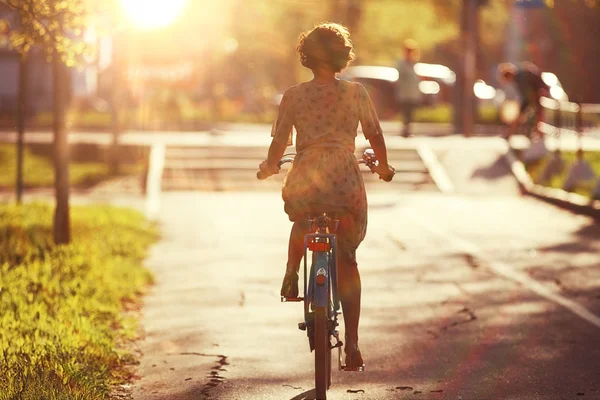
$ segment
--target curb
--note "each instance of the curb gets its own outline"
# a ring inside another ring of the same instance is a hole
[[[591,200],[581,195],[565,191],[561,189],[551,188],[535,184],[527,172],[524,165],[515,155],[512,148],[508,146],[507,151],[504,157],[517,181],[521,192],[536,198],[547,202],[576,213],[586,215],[600,221],[600,201],[596,200]]]

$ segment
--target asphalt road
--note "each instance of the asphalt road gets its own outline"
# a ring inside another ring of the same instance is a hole
[[[525,400],[600,399],[600,225],[587,217],[578,216],[528,197],[521,197],[502,157],[506,144],[498,138],[471,138],[404,139],[390,135],[388,143],[396,149],[411,143],[427,145],[435,152],[453,184],[453,192],[426,191],[374,190],[370,192],[369,232],[357,255],[364,285],[360,341],[367,368],[364,373],[335,372],[329,399],[498,399]],[[265,181],[265,191],[257,186],[243,192],[165,192],[160,195],[159,221],[162,226],[163,238],[154,248],[146,264],[154,271],[157,283],[146,297],[142,323],[144,338],[138,343],[143,355],[132,391],[135,400],[239,399],[244,400],[297,400],[313,398],[313,362],[305,334],[295,327],[302,318],[301,304],[280,304],[278,293],[284,269],[289,225],[279,194]],[[166,141],[173,145],[268,145],[269,137],[259,130],[253,134],[128,136],[129,143]],[[105,186],[73,198],[78,202],[111,202],[145,209],[140,194],[118,195],[119,187]],[[31,199],[50,195],[44,191],[26,195]],[[78,139],[86,141],[92,136],[85,134]]]
[[[367,368],[364,373],[335,372],[328,399],[510,399],[517,400],[600,399],[600,226],[594,221],[520,195],[508,186],[502,191],[446,194],[431,192],[377,192],[370,195],[369,232],[357,255],[364,285],[360,341]],[[279,303],[278,291],[284,270],[289,227],[278,193],[257,191],[209,193],[189,192],[163,193],[161,204],[162,241],[155,246],[147,263],[156,275],[157,284],[147,296],[143,314],[144,339],[139,343],[143,355],[133,390],[135,400],[234,399],[313,399],[313,365],[305,334],[295,327],[302,318],[301,304]]]

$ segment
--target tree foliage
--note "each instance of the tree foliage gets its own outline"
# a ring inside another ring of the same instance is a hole
[[[27,53],[33,46],[40,46],[50,59],[56,51],[67,66],[74,66],[82,55],[89,53],[92,49],[86,45],[82,38],[88,16],[87,3],[83,0],[0,0],[0,4],[5,10],[12,11],[2,21],[0,31],[10,47],[21,53]]]

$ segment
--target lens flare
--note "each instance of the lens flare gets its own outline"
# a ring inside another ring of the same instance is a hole
[[[161,28],[171,24],[182,12],[188,0],[171,0],[167,1],[161,0],[121,0],[122,7],[131,21],[137,28],[147,30]]]

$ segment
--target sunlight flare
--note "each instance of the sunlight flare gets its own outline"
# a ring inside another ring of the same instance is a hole
[[[121,3],[127,15],[131,21],[137,28],[144,29],[155,29],[164,27],[172,23],[182,12],[188,0],[172,0],[168,1],[158,0],[121,0]]]

